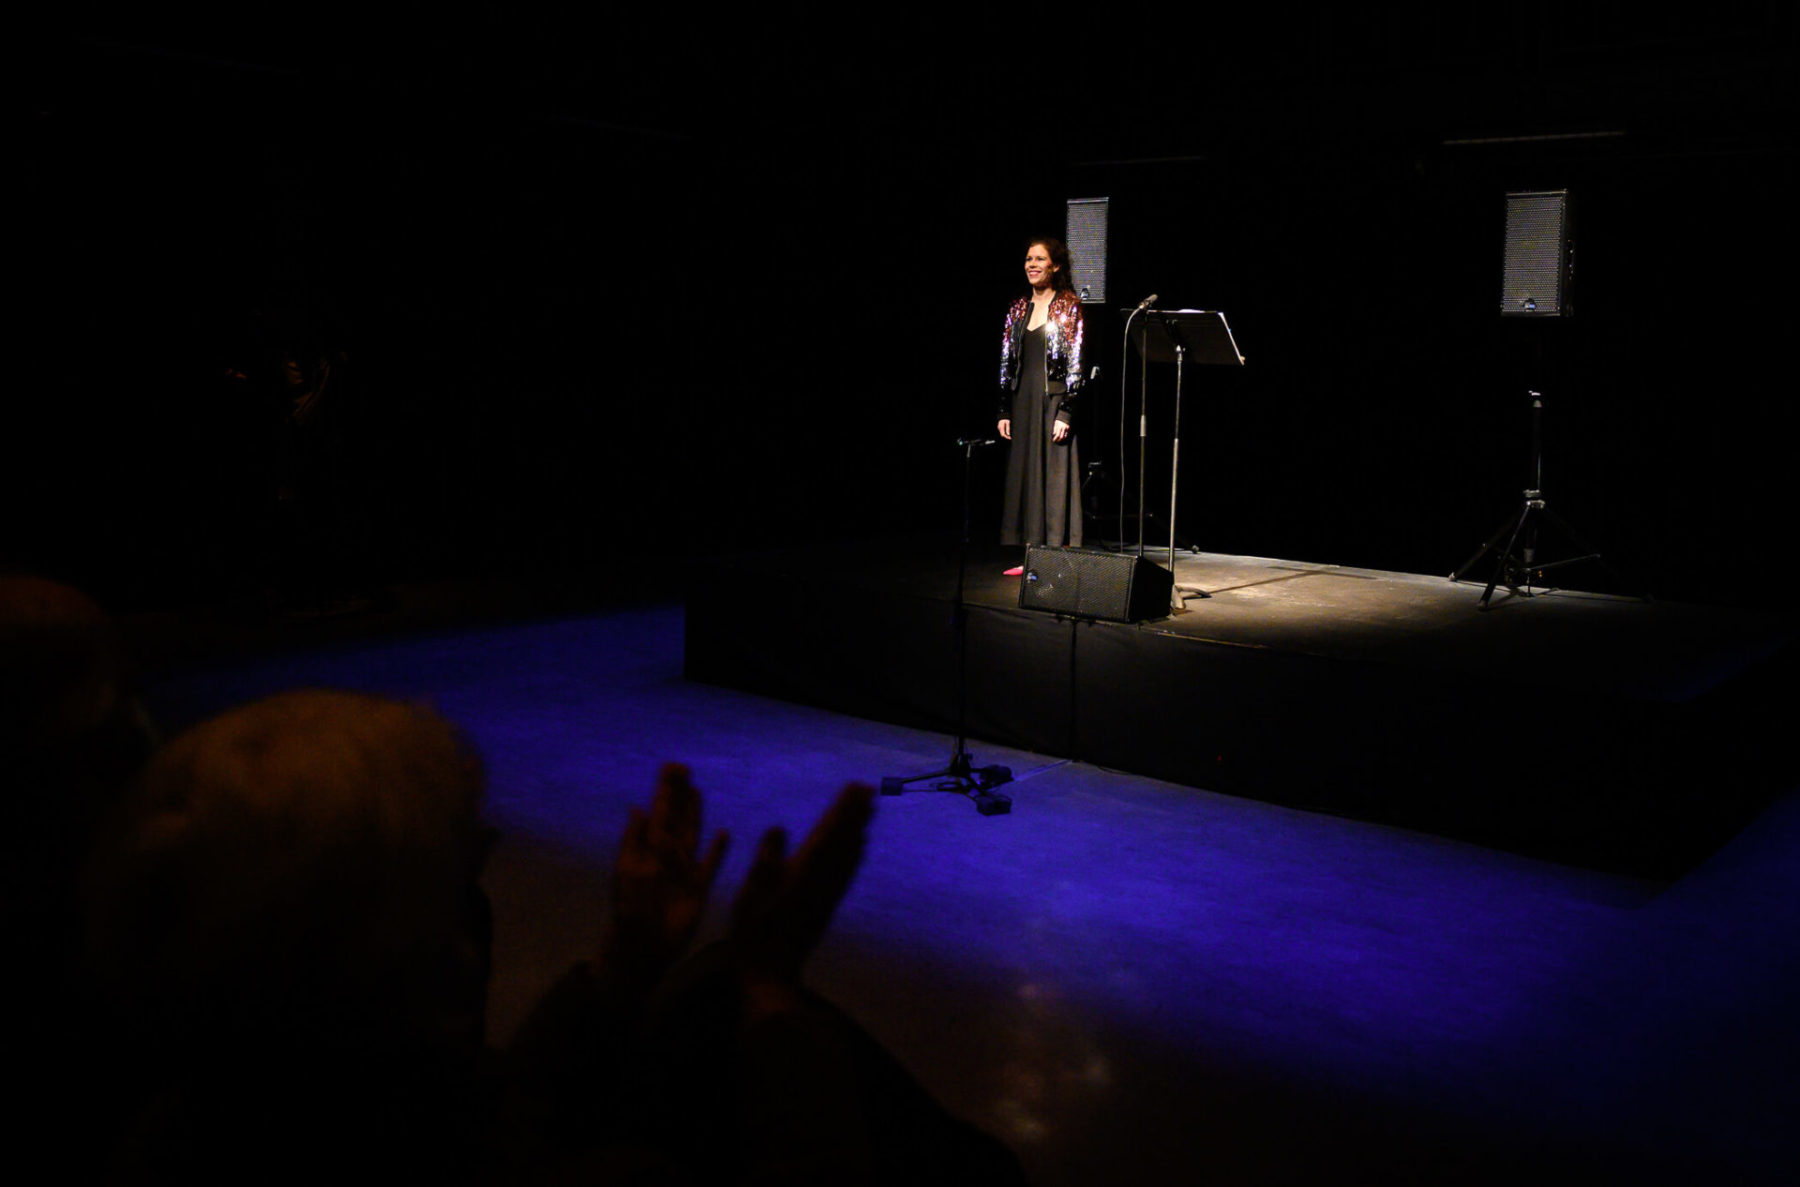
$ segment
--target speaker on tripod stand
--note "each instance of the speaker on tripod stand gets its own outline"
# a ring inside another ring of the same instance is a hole
[[[1531,417],[1529,470],[1520,510],[1500,525],[1465,564],[1450,575],[1451,582],[1460,580],[1488,556],[1494,557],[1491,573],[1477,606],[1486,610],[1497,587],[1504,584],[1514,596],[1531,597],[1548,572],[1585,562],[1594,561],[1622,585],[1625,581],[1567,521],[1550,509],[1544,494],[1542,439],[1543,396],[1538,390],[1528,391]],[[1573,210],[1568,190],[1508,193],[1506,197],[1505,248],[1500,314],[1506,318],[1568,318],[1572,313],[1574,262]],[[1541,530],[1546,523],[1576,545],[1578,555],[1545,562],[1540,555]]]

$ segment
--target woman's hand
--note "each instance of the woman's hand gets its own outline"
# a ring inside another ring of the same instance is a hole
[[[1000,419],[997,425],[1000,436],[1007,440],[1011,440],[1011,423],[1010,419]]]
[[[1052,436],[1053,442],[1062,442],[1070,436],[1070,426],[1068,422],[1059,419],[1054,422]]]

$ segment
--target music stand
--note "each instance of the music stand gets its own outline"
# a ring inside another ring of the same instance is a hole
[[[1168,568],[1174,574],[1176,538],[1176,503],[1178,487],[1181,414],[1185,362],[1191,360],[1199,364],[1241,366],[1245,359],[1238,351],[1224,314],[1218,311],[1181,310],[1165,311],[1150,309],[1130,337],[1146,369],[1151,362],[1173,362],[1176,366],[1176,380],[1171,463]],[[1211,597],[1196,587],[1172,584],[1171,610],[1184,608],[1184,596]],[[1138,556],[1143,557],[1143,525],[1144,469],[1140,450]],[[1140,414],[1140,437],[1147,422],[1147,402]]]

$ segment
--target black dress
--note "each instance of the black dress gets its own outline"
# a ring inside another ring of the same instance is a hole
[[[1025,331],[1021,347],[1019,384],[1012,401],[1011,436],[1001,527],[1002,545],[1038,544],[1080,546],[1082,542],[1082,518],[1079,483],[1080,465],[1073,428],[1061,443],[1052,438],[1059,401],[1047,391],[1045,328]]]

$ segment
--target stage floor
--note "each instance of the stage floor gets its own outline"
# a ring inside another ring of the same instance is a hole
[[[1409,827],[1621,872],[1666,876],[1688,866],[1728,836],[1792,770],[1777,744],[1797,631],[1790,615],[1558,591],[1522,598],[1498,590],[1488,611],[1477,609],[1481,583],[1257,557],[1177,553],[1176,583],[1208,593],[1167,618],[1136,624],[1093,622],[1019,608],[1015,551],[976,553],[968,573],[968,730],[970,737],[1295,806]],[[708,558],[695,564],[688,585],[686,673],[693,677],[881,720],[954,732],[956,703],[950,607],[956,584],[956,554],[940,545],[906,542]]]

